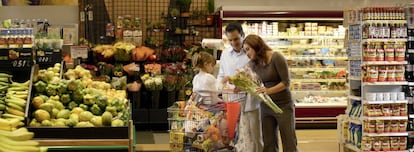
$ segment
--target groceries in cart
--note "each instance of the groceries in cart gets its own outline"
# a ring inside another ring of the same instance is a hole
[[[195,151],[206,152],[230,149],[229,143],[234,137],[229,137],[229,121],[228,120],[227,102],[218,102],[214,104],[204,104],[203,100],[204,98],[197,93],[193,93],[189,100],[185,103],[182,101],[176,102],[173,106],[168,109],[170,122],[170,146],[173,151]],[[234,132],[235,128],[232,128],[232,136],[234,136]],[[235,111],[238,115],[239,110]],[[238,123],[236,121],[232,123]],[[231,127],[236,125],[230,125]]]

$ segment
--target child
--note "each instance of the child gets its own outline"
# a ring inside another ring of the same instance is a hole
[[[199,71],[199,72],[194,78],[192,82],[193,84],[193,92],[195,92],[199,94],[203,97],[204,97],[204,103],[207,104],[213,104],[219,101],[220,100],[218,97],[219,92],[222,88],[224,83],[226,83],[229,79],[229,77],[224,77],[220,83],[212,74],[211,74],[214,69],[214,67],[216,63],[216,59],[210,54],[206,52],[200,52],[195,54],[194,54],[192,58],[192,63],[195,69]]]

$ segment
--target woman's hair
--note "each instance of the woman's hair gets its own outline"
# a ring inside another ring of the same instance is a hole
[[[206,52],[202,51],[201,52],[193,54],[192,59],[192,63],[193,67],[200,69],[205,67],[203,66],[207,63],[214,63],[214,64],[216,63],[216,59],[210,54]]]
[[[243,45],[246,44],[250,46],[255,52],[256,56],[254,60],[251,60],[256,64],[265,64],[267,61],[266,55],[266,51],[272,50],[264,41],[260,36],[256,35],[249,35],[244,39],[243,44]]]

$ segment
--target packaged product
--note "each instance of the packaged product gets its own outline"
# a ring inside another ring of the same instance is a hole
[[[391,126],[390,124],[391,128],[391,132],[398,132],[399,130],[399,121],[395,120],[394,120],[390,121]]]
[[[400,116],[400,105],[398,104],[393,104],[392,107],[392,115],[395,116]]]
[[[399,137],[399,150],[401,151],[402,150],[406,150],[407,148],[406,149],[407,145],[407,138],[405,137]]]
[[[368,137],[364,136],[363,138],[362,136],[361,146],[361,150],[364,151],[370,151],[372,148],[372,144],[370,138],[371,137]]]
[[[405,44],[403,43],[395,43],[395,61],[404,61],[405,59],[405,53],[406,49],[405,48]]]
[[[379,138],[374,138],[373,143],[373,150],[378,151],[382,150],[381,149],[381,140],[380,142]]]
[[[406,132],[407,125],[407,121],[403,120],[399,122],[399,132]]]
[[[383,116],[392,116],[392,114],[391,105],[389,104],[385,104],[382,106],[382,110]]]
[[[391,149],[393,151],[397,151],[399,148],[399,137],[390,137]]]
[[[391,122],[389,121],[384,121],[384,133],[387,133],[391,132]]]
[[[400,104],[400,116],[407,116],[408,114],[407,108],[407,104]]]
[[[387,81],[395,81],[396,80],[395,77],[395,66],[387,66]]]
[[[369,69],[369,77],[370,75],[369,80],[369,82],[377,82],[378,80],[378,71],[379,73],[377,66],[370,66]]]
[[[384,133],[384,121],[382,120],[377,120],[376,123],[376,133],[380,133],[378,134]]]
[[[388,61],[394,61],[395,57],[394,47],[393,44],[389,43],[388,43],[384,45],[385,51],[385,60]]]
[[[395,66],[395,77],[396,81],[405,81],[405,74],[404,76],[405,67],[402,65],[397,65],[399,66]]]
[[[382,151],[389,151],[391,148],[390,144],[389,137],[383,137],[381,138],[382,144]]]
[[[378,81],[380,82],[382,82],[386,81],[387,75],[387,70],[386,66],[382,65],[380,66],[379,67]]]
[[[381,44],[382,43],[376,43],[376,44],[375,48],[376,46],[377,55],[376,60],[379,61],[383,61],[385,60],[385,56],[384,52],[385,53],[384,49]]]
[[[369,120],[369,124],[368,133],[375,133],[376,127],[376,121],[375,120],[371,120],[370,122]],[[397,127],[398,129],[398,126]]]

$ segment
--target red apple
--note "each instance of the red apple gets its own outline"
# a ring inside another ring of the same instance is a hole
[[[156,61],[157,59],[157,57],[154,53],[152,56],[151,54],[148,58],[149,61]]]

